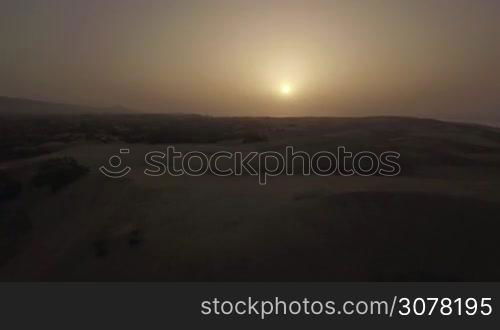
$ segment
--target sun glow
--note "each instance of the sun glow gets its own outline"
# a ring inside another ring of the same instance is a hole
[[[287,83],[282,83],[280,86],[280,93],[283,95],[287,96],[293,93],[293,88],[291,84]]]

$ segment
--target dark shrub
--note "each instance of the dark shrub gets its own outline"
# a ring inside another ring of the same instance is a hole
[[[2,207],[0,210],[0,265],[2,265],[5,261],[16,253],[17,247],[18,244],[23,237],[31,232],[32,228],[32,223],[26,212],[22,209],[17,207]]]
[[[16,181],[9,177],[6,173],[2,172],[0,172],[0,202],[16,198],[18,196],[22,189],[22,184]]]
[[[135,229],[131,231],[129,235],[129,246],[131,247],[135,247],[140,246],[143,242],[142,231],[139,229]]]
[[[108,255],[109,251],[110,240],[107,238],[100,238],[93,241],[93,245],[96,258],[97,257],[105,257]]]
[[[37,173],[33,179],[34,185],[38,187],[48,186],[55,192],[77,180],[84,175],[88,173],[89,169],[77,163],[75,159],[67,157],[63,158],[51,159],[40,164]]]

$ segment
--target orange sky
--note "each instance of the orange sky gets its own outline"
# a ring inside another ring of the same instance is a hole
[[[487,0],[381,1],[336,1],[236,0],[220,1],[88,0],[36,0],[20,1],[8,0],[3,2],[0,14],[0,34],[2,45],[0,60],[0,95],[103,106],[122,105],[146,111],[163,112],[191,112],[221,115],[259,115],[274,116],[297,115],[404,115],[479,120],[495,116],[500,106],[500,2]],[[286,98],[278,92],[284,81],[293,86],[293,92]]]

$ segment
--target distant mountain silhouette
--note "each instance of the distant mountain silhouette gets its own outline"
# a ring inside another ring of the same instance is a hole
[[[19,98],[5,97],[0,96],[0,114],[84,114],[88,113],[95,114],[105,114],[132,113],[136,111],[122,106],[104,107],[94,107],[50,102]]]

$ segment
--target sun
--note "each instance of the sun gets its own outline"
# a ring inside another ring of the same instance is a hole
[[[287,96],[293,93],[293,86],[289,83],[282,83],[280,86],[280,93],[285,96]]]

